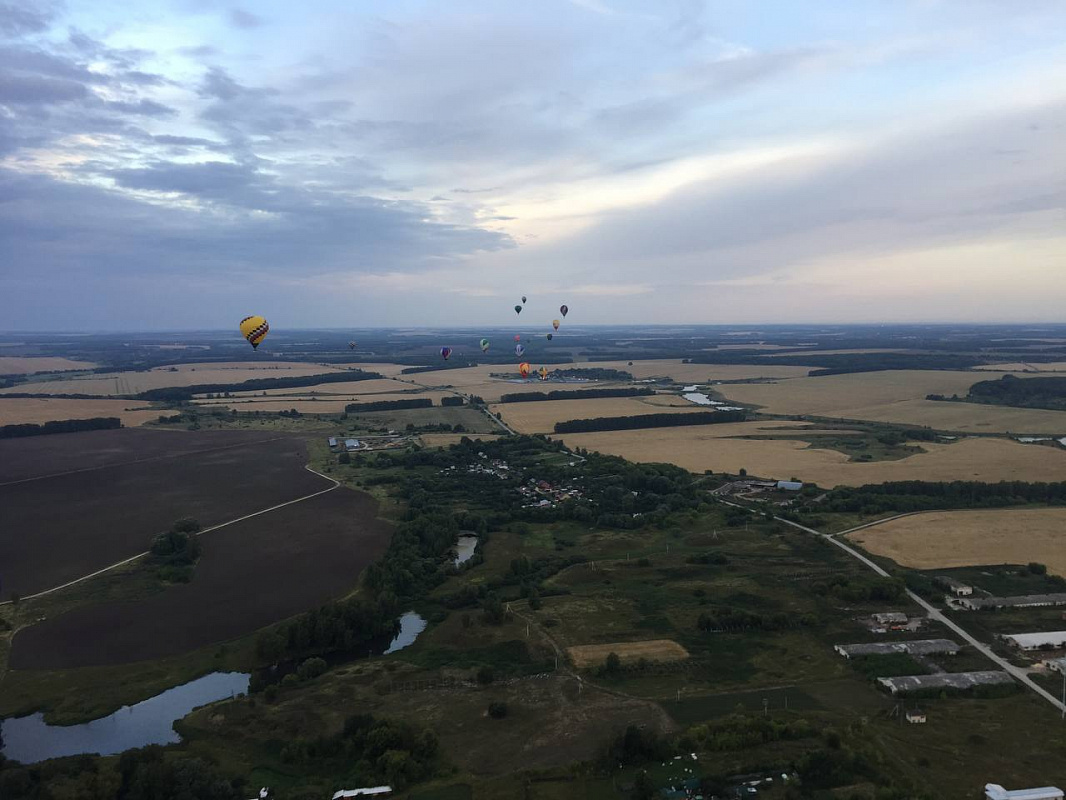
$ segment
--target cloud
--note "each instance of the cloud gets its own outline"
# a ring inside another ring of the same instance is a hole
[[[10,36],[17,36],[40,32],[47,29],[53,16],[51,10],[42,7],[32,8],[10,3],[0,3],[0,33]]]
[[[228,18],[231,24],[235,27],[243,29],[251,29],[259,27],[263,24],[263,20],[259,17],[251,13],[239,8],[234,8],[229,11]]]

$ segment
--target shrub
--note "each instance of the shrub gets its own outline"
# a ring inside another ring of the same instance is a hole
[[[508,709],[506,703],[499,701],[492,701],[488,707],[488,713],[491,718],[496,719],[501,719],[506,717],[508,713]]]

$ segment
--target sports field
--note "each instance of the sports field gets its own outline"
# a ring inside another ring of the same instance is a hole
[[[0,375],[28,374],[37,372],[86,370],[96,367],[95,363],[78,361],[59,357],[34,357],[0,356]]]
[[[12,388],[0,390],[0,394],[17,392],[22,393],[110,395],[134,394],[152,389],[215,383],[238,383],[249,379],[299,377],[341,371],[338,367],[312,363],[264,361],[262,363],[242,362],[198,363],[156,368],[143,372],[127,371],[101,374],[82,378],[24,383]]]
[[[848,537],[871,552],[891,559],[904,566],[923,569],[1036,562],[1045,564],[1050,572],[1066,577],[1066,508],[1042,508],[1038,509],[1013,509],[975,510],[921,513],[893,520],[861,530]]]
[[[826,487],[906,480],[944,481],[949,480],[997,481],[1002,480],[1046,481],[1066,480],[1066,450],[1023,444],[1000,438],[967,438],[951,444],[919,443],[925,452],[894,461],[850,462],[848,456],[835,450],[811,449],[806,442],[794,440],[750,440],[724,437],[759,433],[755,426],[764,426],[768,423],[738,423],[734,424],[568,434],[558,437],[571,447],[580,447],[620,456],[635,461],[672,463],[695,472],[709,470],[736,474],[743,467],[750,475],[778,479],[794,477]]]
[[[106,399],[78,400],[62,398],[0,398],[0,425],[35,423],[39,424],[54,420],[85,419],[97,417],[118,417],[125,426],[132,427],[157,419],[159,415],[169,413],[164,409],[147,407],[146,402],[120,399]]]

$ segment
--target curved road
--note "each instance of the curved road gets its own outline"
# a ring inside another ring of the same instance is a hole
[[[1026,670],[1012,664],[997,654],[987,645],[978,640],[945,615],[940,610],[912,591],[907,589],[907,595],[927,612],[928,616],[949,628],[998,666],[1049,703],[1066,716],[1066,706],[1046,690],[1034,682]],[[847,531],[834,535],[825,534],[800,524],[778,517],[779,521],[798,529],[822,538],[844,551],[852,557],[860,561],[882,577],[892,577],[885,570],[863,554],[846,544],[834,536],[842,536],[852,531]],[[755,513],[759,511],[723,500],[724,504]],[[868,524],[851,530],[869,527]]]
[[[206,528],[198,532],[199,536],[260,515],[266,514],[284,507],[316,497],[334,490],[340,486],[339,482],[305,465],[305,469],[333,483],[325,489],[279,504]],[[65,583],[21,598],[22,602],[50,594],[77,584],[144,557],[150,552],[145,551],[88,574]],[[0,606],[9,604],[13,601],[0,601]]]

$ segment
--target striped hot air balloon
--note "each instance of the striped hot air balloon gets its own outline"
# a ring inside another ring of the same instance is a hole
[[[241,333],[256,350],[269,331],[269,325],[264,317],[257,315],[250,315],[241,320],[239,327]]]

